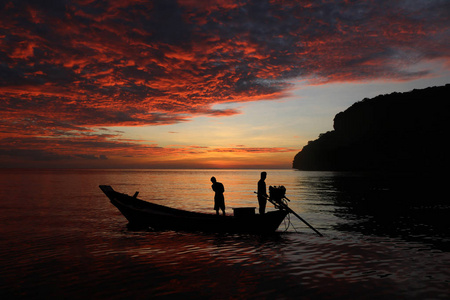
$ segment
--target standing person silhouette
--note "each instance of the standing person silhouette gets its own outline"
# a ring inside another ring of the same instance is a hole
[[[266,189],[266,184],[264,180],[266,179],[267,173],[265,172],[261,172],[261,178],[258,182],[257,189],[257,194],[259,206],[259,212],[261,215],[265,213],[266,204],[268,195],[267,196]]]
[[[216,214],[219,215],[219,209],[221,209],[223,213],[224,217],[225,215],[225,211],[224,194],[223,196],[224,191],[224,187],[222,183],[218,182],[217,182],[215,177],[211,177],[212,187],[213,191],[215,192],[214,201],[214,210],[216,210]]]

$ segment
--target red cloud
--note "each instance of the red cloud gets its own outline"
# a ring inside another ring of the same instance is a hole
[[[427,71],[408,71],[407,67],[424,59],[442,59],[448,64],[448,4],[432,1],[370,1],[216,1],[181,0],[177,1],[102,1],[72,0],[43,5],[38,1],[11,1],[3,5],[0,15],[0,138],[23,137],[55,138],[46,142],[62,142],[54,137],[81,136],[75,141],[82,142],[81,137],[99,126],[131,126],[172,124],[186,121],[197,115],[227,116],[239,113],[236,109],[215,110],[213,105],[221,103],[255,101],[281,98],[290,93],[290,80],[301,77],[315,83],[377,79],[407,80],[428,75]],[[142,151],[160,151],[156,148],[146,149],[117,140],[111,146],[121,144]],[[223,151],[239,151],[258,152],[257,148],[244,150],[221,149]],[[43,142],[33,145],[44,149]],[[106,142],[99,135],[99,142]]]

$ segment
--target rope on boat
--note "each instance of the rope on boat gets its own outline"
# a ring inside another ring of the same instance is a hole
[[[296,233],[298,233],[300,232],[296,229],[291,220],[291,215],[289,211],[284,220],[285,228],[284,232],[287,232],[291,226],[293,226],[292,227]],[[289,201],[289,199],[285,198],[281,198],[278,203],[281,202],[284,206],[288,207],[288,205],[287,201]],[[275,206],[278,209],[282,209],[282,207],[274,202],[271,201]],[[287,223],[286,221],[287,218]]]
[[[298,231],[297,230],[291,221],[290,214],[288,214],[289,218],[288,216],[289,223],[292,227],[296,233],[300,232]]]
[[[285,228],[283,232],[287,232],[289,228],[290,224],[290,220],[288,220],[287,224],[286,221],[286,219],[290,219],[289,218],[289,213],[283,221]]]
[[[290,214],[289,212],[286,216],[286,218],[284,220],[285,229],[284,232],[287,232],[291,226],[292,226],[292,227],[296,233],[299,233],[291,221]],[[287,218],[287,222],[286,220]]]

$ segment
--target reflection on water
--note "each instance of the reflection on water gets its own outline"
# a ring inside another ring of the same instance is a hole
[[[398,237],[408,241],[418,241],[431,244],[438,249],[450,251],[450,238],[449,234],[450,222],[450,204],[447,199],[443,197],[445,186],[437,180],[417,174],[372,174],[350,173],[330,173],[326,179],[312,182],[317,186],[308,185],[306,189],[317,193],[311,197],[332,203],[334,215],[341,219],[331,226],[335,229],[341,231],[359,232],[368,235]],[[303,180],[300,184],[306,184]]]
[[[423,200],[424,190],[417,191],[419,184],[378,175],[282,170],[268,172],[267,185],[286,185],[291,207],[326,236],[319,237],[298,220],[292,218],[292,226],[287,231],[267,236],[140,231],[127,231],[125,219],[107,200],[98,188],[98,184],[110,184],[118,190],[132,194],[139,189],[141,198],[172,206],[213,213],[213,198],[209,178],[213,175],[226,186],[225,200],[230,214],[232,206],[256,206],[257,200],[253,193],[260,171],[173,171],[108,171],[59,170],[55,171],[0,171],[0,239],[3,245],[0,249],[0,299],[37,298],[43,295],[47,298],[138,299],[173,297],[183,298],[344,299],[449,299],[450,267],[448,227],[445,218],[449,209],[442,200],[410,201],[412,196],[419,194]]]

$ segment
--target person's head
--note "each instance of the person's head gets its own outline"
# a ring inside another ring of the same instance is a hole
[[[213,177],[211,177],[211,182],[216,183],[216,179],[213,175]]]
[[[266,179],[267,173],[265,172],[261,172],[261,179]]]

